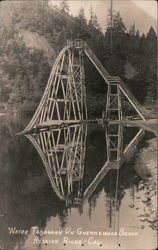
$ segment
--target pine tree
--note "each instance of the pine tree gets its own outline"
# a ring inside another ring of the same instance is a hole
[[[120,12],[116,12],[113,17],[113,25],[112,30],[113,28],[113,33],[121,36],[125,34],[126,30],[125,24],[123,22],[122,18],[120,14]]]
[[[80,11],[79,9],[78,17],[81,22],[86,23],[87,23],[85,16],[85,11],[83,7],[81,7]]]
[[[111,47],[111,43],[113,43],[112,46],[114,47],[115,44],[119,42],[121,46],[121,41],[122,37],[125,37],[126,32],[126,28],[124,23],[123,22],[122,18],[119,12],[114,12],[116,13],[112,13],[112,24],[111,21],[111,16],[109,12],[108,24],[107,22],[107,28],[105,34],[105,39],[110,48]],[[112,40],[114,41],[111,41],[111,37],[112,35]]]
[[[151,37],[155,38],[156,37],[156,33],[153,27],[151,26],[148,33],[147,34],[147,40],[150,36]]]
[[[111,20],[109,20],[106,32],[105,33],[105,45],[106,47],[105,62],[110,73],[113,74],[122,75],[124,72],[124,64],[126,60],[127,52],[125,48],[126,42],[126,28],[121,17],[119,12],[112,12],[112,26],[110,21]],[[124,43],[124,47],[123,45]]]
[[[90,15],[89,26],[94,28],[100,31],[101,31],[101,27],[98,21],[98,19],[96,15],[96,14],[93,13],[93,9],[91,8],[91,9]]]
[[[155,31],[152,26],[151,27],[148,33],[147,32],[146,40],[147,46],[148,52],[147,50],[149,57],[155,56],[153,55],[156,55],[157,49],[157,36]]]
[[[65,12],[69,12],[70,9],[68,0],[61,0],[60,7],[60,9],[61,11],[67,13]]]
[[[110,47],[110,53],[112,57],[113,42],[113,12],[114,14],[113,5],[113,0],[111,0],[110,8],[108,9],[107,22],[106,27],[106,31],[109,36],[109,42],[108,46]]]

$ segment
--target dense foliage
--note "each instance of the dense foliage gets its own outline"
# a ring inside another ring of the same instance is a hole
[[[44,51],[36,48],[29,48],[20,34],[20,30],[28,30],[38,34],[47,40],[57,54],[66,43],[66,39],[71,39],[80,38],[86,41],[109,72],[114,75],[118,75],[124,79],[128,86],[141,103],[154,102],[156,98],[156,42],[157,36],[152,26],[147,34],[141,36],[133,23],[128,31],[118,11],[113,15],[113,25],[112,30],[113,42],[111,48],[111,28],[109,23],[105,35],[102,31],[95,14],[92,9],[89,23],[86,19],[83,7],[76,18],[70,15],[68,1],[62,0],[59,7],[50,5],[47,1],[31,1],[13,2],[6,2],[1,3],[1,9],[8,12],[9,16],[1,16],[2,29],[0,31],[0,69],[1,81],[0,79],[1,102],[7,103],[9,110],[14,109],[20,112],[33,112],[38,104],[48,79],[53,62],[50,66],[48,58]],[[95,71],[93,66],[85,59],[86,78],[87,90],[87,101],[90,112],[92,116],[99,114],[104,107],[106,90],[104,82],[100,75]],[[133,66],[136,72],[134,78],[130,79],[125,79],[125,65],[128,61]]]

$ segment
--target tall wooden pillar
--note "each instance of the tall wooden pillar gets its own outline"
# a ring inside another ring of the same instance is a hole
[[[121,100],[121,92],[119,86],[120,85],[116,82],[114,82],[109,84],[108,85],[107,97],[106,108],[106,116],[108,120],[112,120],[121,121],[122,117],[122,113]]]

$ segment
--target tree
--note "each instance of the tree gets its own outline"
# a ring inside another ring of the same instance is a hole
[[[65,13],[68,12],[69,12],[70,9],[68,0],[61,0],[60,6],[60,10]]]
[[[111,22],[108,22],[107,31],[106,29],[105,36],[106,51],[105,54],[105,62],[110,73],[113,74],[123,75],[124,73],[124,66],[126,59],[127,52],[125,48],[126,44],[125,39],[126,41],[126,28],[121,17],[119,12],[115,12],[112,16],[113,21],[111,27]],[[112,35],[112,40],[111,38]]]
[[[156,33],[153,27],[151,26],[148,33],[147,34],[147,39],[151,37],[155,37],[154,38],[156,37]]]
[[[89,22],[89,26],[94,28],[100,31],[101,31],[101,27],[98,21],[98,19],[96,15],[96,14],[93,13],[93,9],[91,8],[90,18]]]
[[[155,31],[152,26],[151,27],[148,33],[147,34],[146,38],[147,50],[149,57],[155,56],[157,52],[157,36]]]
[[[125,34],[126,30],[125,24],[123,22],[122,18],[120,14],[120,12],[116,12],[113,17],[113,27],[112,27],[114,35],[116,32],[116,34],[121,36]]]
[[[87,22],[85,16],[85,11],[83,7],[81,7],[80,11],[79,9],[78,17],[81,22],[86,24]]]
[[[106,29],[105,37],[107,41],[109,44],[110,46],[111,36],[111,29],[112,31],[113,43],[113,47],[114,47],[116,46],[114,45],[119,43],[122,47],[121,41],[123,37],[124,39],[126,32],[126,28],[124,23],[123,22],[122,17],[121,17],[119,12],[117,12],[112,16],[113,22],[112,20],[112,25],[111,27],[111,22],[108,22],[107,31]]]

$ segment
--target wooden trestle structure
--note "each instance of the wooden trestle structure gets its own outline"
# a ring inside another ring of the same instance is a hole
[[[123,93],[141,118],[145,121],[146,117],[141,106],[120,78],[116,76],[110,76],[106,70],[89,47],[86,42],[79,40],[68,41],[66,47],[62,49],[57,58],[52,69],[47,85],[39,105],[29,124],[20,134],[25,134],[27,138],[31,141],[37,150],[42,160],[45,167],[52,187],[56,193],[60,200],[65,200],[67,205],[76,204],[81,202],[89,197],[106,174],[111,169],[119,169],[122,164],[126,161],[131,154],[133,148],[143,136],[144,130],[140,129],[138,133],[124,150],[122,147],[123,142],[121,96]],[[108,87],[106,106],[106,118],[109,122],[106,130],[107,159],[104,165],[89,186],[83,191],[84,162],[86,146],[87,126],[84,122],[88,120],[86,101],[86,87],[84,67],[84,55],[86,55],[94,65],[105,81]],[[49,130],[43,129],[45,127],[49,127]],[[114,123],[109,123],[112,119]]]
[[[104,79],[108,87],[107,96],[106,109],[107,119],[111,120],[114,114],[116,117],[115,119],[120,121],[122,117],[121,104],[121,93],[123,93],[139,115],[144,121],[146,117],[142,108],[138,102],[130,91],[120,78],[116,76],[110,76],[109,74],[103,66],[89,47],[85,41],[79,40],[73,41],[67,41],[67,46],[62,49],[57,58],[52,69],[49,79],[42,98],[38,107],[33,117],[28,125],[20,134],[28,133],[37,128],[39,128],[50,123],[50,122],[57,125],[63,124],[64,122],[69,123],[77,123],[87,119],[86,92],[86,87],[84,67],[84,54],[88,57],[93,64]]]

